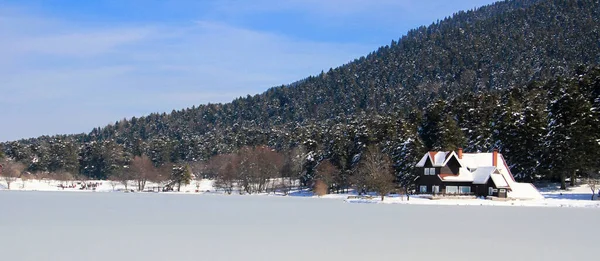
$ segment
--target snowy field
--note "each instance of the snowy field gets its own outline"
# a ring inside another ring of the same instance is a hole
[[[326,199],[335,199],[351,203],[358,203],[428,205],[462,205],[485,206],[511,206],[546,207],[577,207],[600,208],[600,201],[591,199],[592,192],[587,185],[581,185],[576,187],[570,188],[566,191],[559,190],[557,184],[550,184],[546,185],[538,185],[539,190],[544,197],[543,199],[525,200],[494,201],[482,199],[453,199],[431,200],[423,197],[413,196],[408,200],[404,197],[393,195],[386,197],[383,202],[376,196],[371,199],[359,198],[360,199],[353,198],[354,194],[332,194],[319,197]],[[121,192],[126,189],[122,184],[112,183],[109,181],[86,181],[99,184],[96,190],[80,190],[76,182],[62,182],[50,180],[29,180],[25,182],[18,180],[11,184],[11,190],[30,191],[53,191],[76,192]],[[202,180],[200,181],[194,181],[189,185],[182,187],[180,192],[169,192],[163,194],[194,194],[198,195],[215,194],[224,194],[214,189],[212,180]],[[297,191],[290,193],[289,197],[318,197],[307,191]],[[0,190],[6,189],[6,183],[0,180]],[[159,186],[157,184],[147,183],[146,189]],[[261,196],[284,196],[281,194],[258,194]],[[127,189],[136,189],[135,182],[131,182]],[[59,187],[62,185],[67,188]],[[70,185],[75,188],[69,188]]]
[[[76,261],[133,260],[160,261],[215,260],[220,261],[243,260],[253,261],[360,260],[482,260],[492,261],[521,260],[595,260],[597,256],[597,239],[600,229],[596,224],[600,209],[584,208],[511,208],[480,206],[440,206],[373,204],[348,204],[341,200],[326,200],[309,197],[244,196],[207,194],[198,196],[188,193],[64,193],[33,191],[0,191],[0,204],[2,211],[0,217],[0,245],[2,260],[21,261]]]

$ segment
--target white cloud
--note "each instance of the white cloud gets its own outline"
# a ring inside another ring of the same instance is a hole
[[[121,46],[131,43],[135,43],[148,37],[153,32],[145,28],[135,28],[131,29],[113,29],[104,31],[90,32],[79,32],[62,34],[45,36],[25,37],[19,41],[13,42],[14,46],[8,46],[15,52],[32,55],[38,54],[59,55],[85,57],[103,54],[112,51]]]
[[[3,23],[0,27],[0,86],[0,106],[7,112],[2,122],[14,122],[13,127],[0,132],[0,141],[49,134],[87,132],[94,127],[103,125],[125,117],[140,116],[153,112],[169,111],[209,102],[226,102],[236,97],[259,93],[270,87],[288,83],[344,63],[368,52],[372,47],[359,45],[315,42],[276,34],[237,27],[215,21],[198,21],[184,25],[168,26],[155,24],[136,26],[125,25],[81,28],[68,21],[51,20],[43,24],[45,18],[21,13],[13,16],[0,16]],[[25,33],[11,28],[24,28]]]

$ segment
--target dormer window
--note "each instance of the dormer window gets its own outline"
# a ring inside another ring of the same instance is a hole
[[[434,168],[424,168],[424,175],[436,175],[436,169]]]

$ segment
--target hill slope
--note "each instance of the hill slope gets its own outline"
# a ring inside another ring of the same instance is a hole
[[[409,111],[414,108],[424,108],[434,97],[450,98],[461,92],[503,89],[537,80],[549,79],[558,75],[568,75],[580,64],[600,64],[600,21],[600,5],[595,1],[550,1],[515,1],[503,2],[474,11],[460,12],[453,17],[427,27],[422,27],[411,31],[404,37],[366,56],[317,76],[309,77],[291,86],[273,88],[260,95],[238,99],[229,104],[202,106],[165,115],[154,115],[128,122],[135,125],[144,125],[153,121],[161,121],[160,125],[143,132],[133,126],[124,131],[144,139],[155,136],[184,136],[191,133],[202,135],[213,128],[219,129],[236,124],[252,124],[265,128],[293,122],[301,123],[307,120],[325,120],[337,116],[355,115],[363,111],[387,114],[391,111]],[[97,130],[91,134],[107,138],[113,137],[120,132],[115,126]]]

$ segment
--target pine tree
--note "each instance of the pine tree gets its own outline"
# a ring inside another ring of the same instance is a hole
[[[47,166],[47,171],[54,172],[59,170],[63,170],[73,174],[77,174],[79,170],[79,161],[78,156],[79,149],[76,144],[69,139],[65,139],[60,137],[55,137],[48,142],[49,150],[47,151],[48,161],[45,165]]]
[[[494,145],[493,134],[494,124],[494,115],[497,109],[497,95],[488,93],[470,93],[468,92],[456,98],[452,103],[452,111],[457,117],[458,122],[465,136],[466,142],[464,149],[470,152],[476,152],[489,151]]]
[[[193,179],[191,171],[189,166],[187,165],[175,165],[172,169],[171,177],[170,179],[172,184],[176,184],[177,186],[177,191],[180,191],[182,185],[189,185],[192,179]]]
[[[426,150],[419,136],[418,136],[416,128],[412,128],[409,126],[402,129],[404,142],[397,147],[392,155],[392,159],[396,175],[396,180],[401,187],[407,192],[412,189],[415,181],[418,175],[414,166],[417,164],[420,159],[426,152]]]
[[[533,83],[525,88],[516,87],[506,91],[502,98],[503,107],[501,105],[498,115],[495,119],[496,125],[494,136],[496,140],[495,145],[505,157],[514,176],[519,180],[532,181],[536,179],[540,175],[546,175],[541,167],[543,163],[544,154],[546,150],[544,143],[546,134],[547,116],[545,111],[546,107],[545,101],[547,94],[538,83]]]
[[[461,148],[465,145],[465,141],[464,134],[458,125],[457,121],[451,114],[446,114],[443,118],[442,122],[439,123],[437,136],[438,138],[433,147],[441,150],[450,151],[454,151]]]
[[[579,86],[572,82],[563,79],[559,79],[550,84],[551,92],[551,100],[549,106],[548,138],[547,145],[550,148],[548,152],[550,167],[553,171],[555,176],[559,177],[561,181],[561,189],[566,189],[566,177],[570,174],[571,186],[575,185],[576,171],[589,168],[596,158],[590,156],[588,152],[597,149],[597,129],[593,129],[593,123],[595,120],[591,104],[580,91]]]
[[[443,116],[446,106],[445,102],[439,100],[427,108],[424,116],[420,135],[423,141],[426,148],[430,150],[438,150],[442,148],[438,145],[439,139],[438,135],[441,129],[440,124],[444,118]]]

